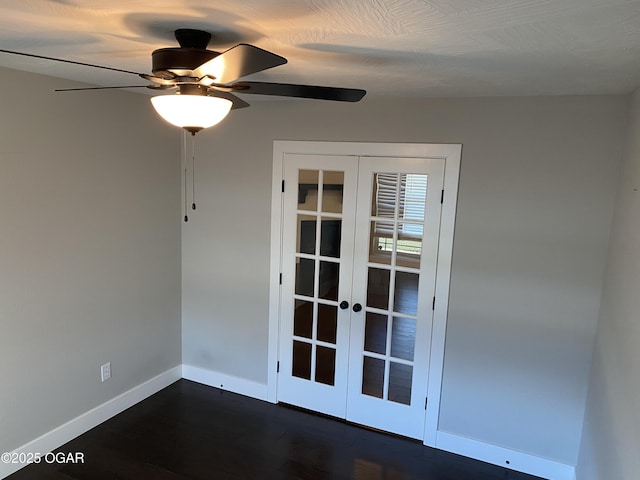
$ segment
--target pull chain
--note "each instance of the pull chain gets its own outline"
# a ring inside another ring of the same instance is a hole
[[[195,190],[195,174],[196,176],[195,165],[196,154],[195,147],[195,135],[192,135],[192,210],[196,210],[195,195],[196,197]]]
[[[187,213],[187,170],[185,167],[184,172],[184,191],[185,189],[184,198],[184,214],[185,212],[184,218],[184,222],[188,222],[189,219]]]
[[[183,151],[184,177],[183,175],[184,183],[184,204],[183,202],[184,210],[184,222],[188,222],[187,207],[187,150],[186,131],[182,131],[184,132],[183,137]]]

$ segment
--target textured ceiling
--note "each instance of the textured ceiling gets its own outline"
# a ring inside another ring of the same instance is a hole
[[[209,48],[222,51],[238,43],[251,43],[288,58],[289,64],[249,77],[258,80],[363,88],[373,95],[425,96],[469,96],[628,93],[640,86],[640,0],[206,0],[0,0],[0,48],[75,60],[141,72],[150,72],[150,52],[159,47],[176,46],[172,31],[178,28],[199,28],[215,35]],[[0,65],[100,85],[145,83],[129,75],[0,53]]]

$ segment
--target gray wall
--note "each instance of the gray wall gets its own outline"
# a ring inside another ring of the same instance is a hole
[[[577,471],[579,480],[636,479],[640,471],[640,359],[640,294],[640,90],[633,96],[625,154],[616,207],[593,361],[581,452]]]
[[[180,246],[180,153],[178,133],[157,119],[145,96],[122,92],[53,93],[54,88],[74,86],[71,82],[3,69],[0,73],[0,349],[0,452],[13,450],[110,399],[181,363],[180,324],[181,307]],[[112,364],[112,380],[100,383],[100,365],[108,361]]]
[[[591,358],[626,119],[628,97],[555,97],[545,98],[447,99],[371,99],[349,105],[304,101],[271,101],[232,113],[221,125],[198,135],[198,210],[183,227],[183,363],[262,383],[267,381],[267,346],[272,140],[292,140],[463,143],[463,153],[455,241],[440,424],[441,430],[570,464],[577,460]]]

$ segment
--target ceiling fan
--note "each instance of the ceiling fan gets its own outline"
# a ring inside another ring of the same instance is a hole
[[[151,82],[146,85],[134,85],[110,87],[93,87],[61,89],[55,91],[65,91],[144,87],[156,90],[174,90],[176,94],[155,96],[151,100],[155,109],[165,120],[188,131],[193,135],[200,130],[217,124],[233,109],[248,107],[248,103],[235,94],[252,94],[307,98],[348,102],[357,102],[366,94],[366,90],[309,85],[248,81],[237,81],[241,78],[287,63],[285,58],[255,46],[241,43],[221,53],[206,49],[212,36],[208,32],[191,29],[178,29],[174,33],[180,47],[163,48],[152,51],[152,74],[141,73],[115,68],[57,58],[1,49],[0,52],[104,69],[135,75]]]

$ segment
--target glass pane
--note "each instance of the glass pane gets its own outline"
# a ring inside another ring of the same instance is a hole
[[[370,312],[367,312],[366,316],[365,327],[364,350],[380,354],[386,354],[387,324],[387,316]]]
[[[367,298],[367,306],[375,308],[387,309],[389,304],[389,295],[390,271],[376,268],[369,268],[368,273]]]
[[[420,258],[422,250],[423,224],[403,223],[399,223],[398,227],[397,254],[396,264],[401,266],[419,269],[420,263]]]
[[[329,219],[322,218],[321,223],[320,255],[330,257],[340,258],[341,229],[342,224],[341,220]]]
[[[318,304],[317,340],[334,344],[336,343],[337,325],[337,307],[332,305]]]
[[[390,265],[391,263],[391,255],[393,247],[393,240],[394,224],[389,222],[382,222],[372,221],[370,225],[370,235],[369,258],[369,262]]]
[[[339,264],[334,262],[320,261],[319,278],[319,298],[337,301],[339,276]]]
[[[316,234],[316,225],[317,221],[315,216],[303,215],[298,215],[298,225],[297,248],[298,253],[315,254]]]
[[[363,359],[362,394],[381,398],[383,397],[385,361],[380,359],[364,356]]]
[[[312,346],[311,344],[294,340],[293,345],[292,374],[293,376],[309,380],[311,379],[311,356]]]
[[[388,400],[407,405],[410,405],[411,399],[412,373],[412,366],[392,362],[390,365],[389,374],[389,381]]]
[[[332,213],[342,213],[342,212],[344,177],[344,172],[332,171],[324,171],[323,176],[323,192],[322,211]]]
[[[334,385],[336,353],[335,349],[329,348],[322,346],[316,346],[316,367],[315,380],[317,382],[329,385]]]
[[[419,274],[411,273],[397,271],[395,283],[394,310],[395,312],[413,315],[417,315],[418,288]]]
[[[414,360],[414,351],[416,331],[416,320],[398,317],[394,317],[392,326],[391,347],[391,356],[410,361]]]
[[[425,211],[427,188],[427,175],[421,174],[401,174],[401,186],[399,212],[399,218],[406,220],[410,220],[423,221],[425,217]]]
[[[312,339],[313,321],[313,303],[311,302],[300,300],[295,300],[294,321],[294,335],[300,337]]]
[[[397,190],[398,174],[394,173],[375,173],[373,177],[373,188],[371,216],[387,218],[395,218],[395,212],[397,201]]]
[[[315,260],[309,259],[299,258],[296,267],[296,279],[295,294],[313,297],[314,295],[314,282]]]
[[[319,171],[315,170],[299,170],[298,187],[298,210],[317,211],[318,207],[318,191]]]

